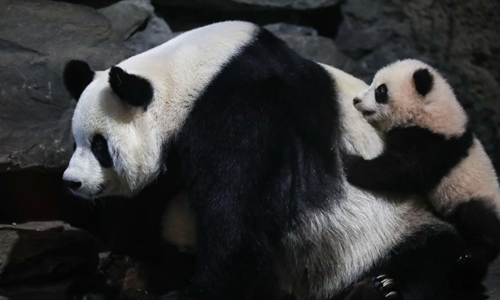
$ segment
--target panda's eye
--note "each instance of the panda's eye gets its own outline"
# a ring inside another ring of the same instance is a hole
[[[112,159],[108,150],[108,147],[106,139],[101,135],[100,134],[96,134],[93,138],[91,145],[91,148],[92,152],[103,168],[111,168],[113,164],[113,163]]]
[[[382,84],[378,86],[375,91],[375,99],[377,103],[381,103],[384,104],[388,102],[388,93],[387,95],[388,90],[386,85],[384,84]]]

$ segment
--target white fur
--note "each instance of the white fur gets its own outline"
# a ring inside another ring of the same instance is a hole
[[[188,195],[186,191],[182,191],[172,199],[169,202],[162,216],[162,235],[165,241],[171,244],[178,246],[181,252],[194,252],[196,248],[196,221],[194,213],[190,206]]]
[[[366,159],[372,158],[380,154],[383,149],[383,142],[378,134],[367,121],[363,118],[361,113],[353,107],[353,100],[356,95],[367,88],[367,84],[355,77],[340,70],[324,64],[321,64],[329,74],[330,73],[336,84],[337,94],[340,107],[341,127],[343,135],[343,145],[344,150],[351,154],[355,153],[362,156]]]
[[[447,175],[442,180],[438,186],[429,196],[433,204],[439,213],[446,215],[452,211],[457,205],[472,198],[485,200],[489,206],[494,209],[498,217],[500,217],[500,186],[492,163],[485,151],[479,140],[475,137],[473,146],[469,151],[469,155],[464,159]]]
[[[303,217],[300,231],[289,233],[285,241],[286,249],[290,249],[277,264],[282,267],[281,271],[284,290],[294,294],[301,300],[329,299],[351,284],[362,278],[369,269],[386,257],[390,250],[400,243],[419,227],[425,224],[431,224],[436,225],[437,221],[426,212],[424,208],[419,207],[418,199],[386,199],[358,189],[346,184],[346,194],[341,199],[332,199],[331,209],[325,210],[312,211]]]
[[[257,26],[246,22],[223,22],[199,28],[183,34],[155,48],[127,59],[118,65],[128,73],[144,77],[152,83],[154,91],[154,98],[146,111],[132,107],[119,99],[110,89],[108,81],[108,70],[97,73],[94,79],[81,95],[73,117],[73,132],[77,148],[63,179],[82,182],[82,187],[75,192],[80,196],[87,198],[114,194],[132,196],[157,177],[160,171],[162,145],[172,139],[181,127],[193,104],[216,74],[246,45],[252,41],[257,31]],[[102,169],[90,150],[91,139],[97,133],[102,134],[108,141],[115,168],[111,170]],[[104,191],[96,196],[99,187],[104,187]]]

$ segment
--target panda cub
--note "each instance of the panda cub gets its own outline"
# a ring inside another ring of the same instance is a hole
[[[457,100],[451,88],[445,80],[436,70],[420,61],[411,59],[396,62],[380,70],[375,76],[372,84],[353,100],[355,108],[362,113],[366,120],[384,135],[386,147],[382,154],[370,161],[357,156],[345,156],[348,180],[353,184],[367,189],[390,192],[419,194],[428,198],[437,214],[454,225],[466,241],[470,250],[470,255],[466,255],[462,261],[474,267],[479,279],[484,277],[488,265],[500,252],[500,189],[494,169],[480,142],[472,133],[466,113]]]

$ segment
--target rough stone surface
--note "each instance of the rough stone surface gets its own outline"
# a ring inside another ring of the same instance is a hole
[[[151,5],[150,0],[124,0],[98,10],[110,21],[113,33],[113,41],[121,42],[127,39],[149,18],[154,14],[154,7]]]
[[[111,28],[109,22],[97,11],[87,7],[58,2],[38,0],[0,0],[0,66],[0,146],[0,170],[37,167],[49,169],[65,167],[72,152],[72,141],[70,129],[70,122],[75,104],[65,90],[61,76],[64,65],[69,59],[82,59],[88,61],[93,68],[98,69],[106,68],[133,54],[123,46],[111,42]]]
[[[500,18],[500,1],[479,0],[466,2],[457,0],[435,1],[428,0],[420,1],[386,0],[375,1],[367,0],[351,0],[344,3],[342,7],[343,20],[339,28],[335,41],[340,50],[359,63],[350,72],[368,82],[378,69],[395,60],[411,57],[420,59],[427,62],[440,70],[454,88],[458,98],[469,113],[476,133],[500,171],[500,45],[500,31],[497,23]]]
[[[125,41],[125,46],[130,49],[136,53],[140,53],[150,49],[159,45],[167,41],[175,36],[166,22],[161,18],[155,15],[148,20],[146,27],[142,31],[138,31]]]
[[[6,286],[20,284],[28,284],[33,282],[44,283],[59,279],[67,279],[72,275],[93,271],[98,263],[98,252],[96,240],[87,232],[73,228],[66,224],[57,222],[41,222],[16,225],[0,225],[0,286]]]
[[[291,24],[283,23],[273,23],[275,24],[270,24],[263,26],[263,27],[277,35],[289,35],[312,36],[316,36],[318,35],[317,31],[313,28],[311,27],[299,26]]]
[[[48,284],[42,284],[20,285],[11,286],[3,287],[0,292],[0,300],[68,300],[66,292],[72,282],[71,280],[62,281]]]
[[[153,4],[160,5],[194,7],[207,7],[219,9],[249,9],[282,8],[303,10],[306,9],[314,9],[331,6],[338,4],[342,0],[153,0]]]
[[[496,300],[500,299],[500,258],[499,258],[490,266],[489,270],[488,275],[485,281],[485,286],[486,286],[491,300]]]
[[[277,35],[282,39],[294,50],[301,55],[314,61],[331,65],[344,70],[348,70],[352,69],[354,65],[354,61],[339,51],[332,40],[324,37],[318,36],[281,35]]]

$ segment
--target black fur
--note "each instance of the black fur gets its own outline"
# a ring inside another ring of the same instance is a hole
[[[113,161],[111,157],[106,139],[100,134],[96,134],[93,138],[91,144],[91,148],[92,152],[100,164],[103,168],[111,168],[113,165]]]
[[[448,139],[444,136],[419,127],[415,126],[404,128],[395,128],[388,131],[386,137],[386,148],[381,155],[371,160],[365,160],[361,157],[346,155],[344,159],[348,180],[353,184],[366,189],[390,192],[426,194],[438,185],[442,178],[448,174],[462,159],[466,157],[473,142],[473,133],[469,127],[462,136]]]
[[[127,73],[119,67],[115,66],[109,70],[109,83],[112,89],[119,97],[121,99],[125,101],[129,104],[135,107],[140,107],[146,110],[153,97],[153,88],[151,84],[148,80],[137,75]]]
[[[464,202],[450,212],[446,217],[449,222],[455,225],[457,229],[467,242],[470,250],[470,255],[463,261],[474,269],[471,273],[476,274],[476,276],[482,278],[486,275],[486,271],[488,264],[492,262],[498,255],[500,251],[500,221],[496,215],[494,208],[487,205],[487,201],[483,199],[471,199],[470,201]]]
[[[384,84],[382,84],[378,86],[375,91],[375,96],[376,102],[382,104],[386,104],[388,101],[388,90],[386,85]]]
[[[76,100],[78,100],[85,89],[92,81],[94,77],[94,73],[86,62],[79,60],[72,60],[67,63],[63,72],[63,78],[65,86],[68,91],[72,97]]]
[[[190,192],[190,198],[198,220],[197,270],[192,289],[216,299],[279,299],[273,263],[279,252],[283,235],[294,228],[301,213],[312,207],[324,207],[328,201],[327,195],[338,195],[340,186],[337,157],[338,133],[338,108],[331,77],[318,65],[297,55],[282,42],[267,31],[261,31],[253,42],[229,62],[205,90],[204,94],[197,100],[176,141]]]
[[[413,74],[413,78],[416,90],[420,95],[424,96],[432,89],[433,83],[433,78],[428,69],[419,69]]]
[[[477,300],[482,299],[482,291],[472,290],[461,281],[466,278],[457,263],[458,258],[467,253],[465,243],[451,228],[445,229],[435,225],[425,227],[392,250],[387,263],[380,264],[376,274],[387,274],[387,276],[396,280],[398,290],[405,300]]]
[[[393,284],[382,287],[377,280],[373,281],[366,279],[355,284],[343,293],[333,298],[332,300],[386,300],[393,299],[416,300],[478,300],[483,299],[484,290],[477,278],[467,276],[467,269],[457,263],[458,259],[468,253],[466,245],[461,237],[455,232],[451,226],[434,224],[425,226],[391,250],[387,258],[376,266],[368,273],[367,277],[383,275],[394,280]],[[390,291],[396,292],[393,297],[387,297]]]

